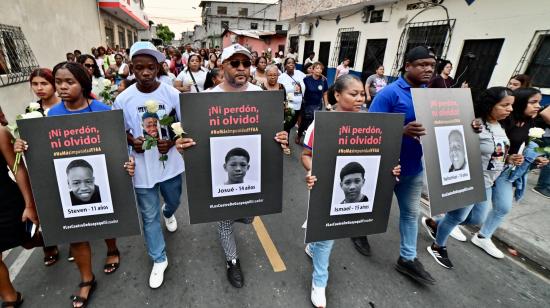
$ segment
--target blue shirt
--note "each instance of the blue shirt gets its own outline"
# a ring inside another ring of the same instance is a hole
[[[320,108],[322,107],[322,103],[323,93],[328,90],[328,84],[326,78],[322,77],[316,80],[312,76],[308,76],[303,79],[303,81],[305,88],[303,100],[303,104],[306,106],[316,106]]]
[[[369,109],[369,112],[404,113],[405,117],[404,125],[416,120],[415,116],[414,107],[411,94],[411,87],[401,75],[396,81],[382,89],[375,97]],[[418,175],[423,169],[421,160],[423,155],[421,145],[419,141],[408,136],[403,135],[400,157],[401,175],[406,176]]]
[[[88,107],[77,111],[71,111],[65,108],[64,100],[53,106],[48,112],[48,116],[57,116],[64,115],[77,114],[91,112],[106,111],[110,111],[111,107],[107,105],[96,100],[92,100]]]

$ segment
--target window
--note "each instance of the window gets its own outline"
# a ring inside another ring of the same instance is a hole
[[[125,29],[121,27],[119,27],[118,30],[118,36],[119,46],[123,48],[126,48],[126,36]],[[112,45],[111,47],[113,47]]]
[[[373,23],[382,22],[384,10],[375,10],[371,12],[370,17],[370,23]]]
[[[218,6],[217,9],[217,14],[220,15],[227,15],[227,7],[223,6]]]
[[[550,71],[550,35],[544,35],[539,38],[539,43],[535,52],[534,53],[525,73],[531,77],[533,86],[545,88],[550,88],[550,74],[547,73]]]
[[[222,31],[228,29],[229,27],[229,21],[221,21],[221,27]]]
[[[129,29],[127,29],[127,33],[128,47],[131,47],[132,46],[134,42],[133,43],[133,38],[132,31]]]
[[[257,30],[258,28],[258,23],[251,23],[250,25],[250,29],[253,30]]]
[[[291,36],[290,39],[289,46],[293,51],[295,54],[298,50],[299,44],[299,36]]]
[[[243,17],[247,17],[248,15],[248,8],[239,8],[238,15]]]
[[[7,25],[0,24],[0,87],[27,81],[30,74],[34,69],[38,68],[38,65],[33,53],[20,27],[16,27]]]
[[[350,67],[354,66],[355,59],[360,32],[358,31],[349,31],[353,28],[343,28],[339,30],[338,37],[334,51],[332,59],[332,66],[335,67],[339,65],[346,58],[350,58]]]
[[[105,33],[107,46],[114,46],[114,32],[113,28],[105,27]]]
[[[282,25],[277,24],[276,26],[275,24],[275,30],[278,31],[282,31],[283,29]]]

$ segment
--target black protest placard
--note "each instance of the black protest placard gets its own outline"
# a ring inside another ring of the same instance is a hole
[[[317,181],[310,192],[307,219],[306,242],[311,242],[386,232],[392,199],[393,191],[396,180],[392,173],[393,168],[398,165],[401,144],[402,130],[395,127],[402,127],[404,119],[403,114],[369,113],[341,112],[317,112],[315,116],[312,167],[312,175],[317,176]]]
[[[128,151],[122,111],[107,111],[21,120],[17,121],[22,139],[28,141],[29,147],[25,154],[31,185],[46,245],[52,245],[141,234],[132,179],[123,167],[128,158]]]
[[[184,152],[189,210],[190,224],[241,218],[282,212],[282,184],[283,154],[280,146],[274,139],[275,134],[283,129],[283,95],[281,91],[273,92],[251,92],[233,93],[209,93],[187,94],[180,96],[183,127],[189,137],[194,139],[197,144]]]
[[[479,139],[471,126],[474,116],[471,94],[469,89],[426,89],[412,89],[412,94],[416,118],[426,129],[426,135],[421,137],[421,141],[425,160],[431,215],[445,213],[486,199],[482,169]]]

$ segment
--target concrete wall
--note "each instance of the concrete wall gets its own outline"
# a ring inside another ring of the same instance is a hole
[[[13,26],[20,26],[40,66],[51,68],[56,64],[65,60],[65,53],[79,48],[82,52],[89,52],[90,48],[101,43],[96,0],[82,0],[78,1],[64,0],[51,1],[47,0],[19,0],[15,1],[0,1],[0,23]],[[16,115],[22,113],[30,101],[34,99],[31,93],[29,84],[25,82],[0,88],[0,103],[9,120],[13,121]]]
[[[259,53],[263,51],[267,51],[270,47],[274,56],[278,50],[278,45],[285,45],[286,41],[286,37],[282,36],[275,36],[268,40],[263,40],[245,36],[238,36],[237,41],[240,44],[248,48],[252,51],[255,51]],[[223,40],[223,48],[224,48],[232,44],[231,36],[236,34],[229,32],[224,35]]]
[[[100,12],[100,21],[101,36],[103,40],[102,45],[107,46],[114,48],[117,44],[120,48],[124,46],[127,48],[131,47],[131,45],[136,37],[139,41],[138,34],[138,29],[128,24],[112,15],[102,10]],[[108,27],[113,29],[114,35],[113,42],[115,43],[112,45],[107,43],[107,38],[105,28],[108,24]],[[122,42],[119,36],[119,29],[124,29],[125,34],[124,38],[126,39],[126,44]],[[131,39],[129,38],[129,34],[131,34]]]
[[[547,0],[528,0],[519,5],[513,1],[490,0],[476,1],[470,7],[464,0],[448,0],[443,3],[448,9],[450,18],[456,21],[446,58],[455,64],[455,69],[459,62],[464,40],[505,38],[497,64],[494,69],[489,86],[505,85],[516,67],[536,30],[550,29],[548,18],[550,14],[550,7]],[[402,1],[392,4],[377,5],[376,10],[385,9],[387,22],[373,23],[363,23],[360,13],[342,19],[338,24],[333,20],[320,20],[318,27],[313,26],[311,36],[300,36],[299,45],[299,54],[303,56],[305,40],[315,40],[314,49],[317,57],[320,41],[331,41],[330,64],[334,55],[333,49],[337,39],[338,29],[343,28],[351,28],[361,32],[358,44],[354,70],[361,71],[363,63],[365,49],[368,39],[388,39],[384,60],[387,75],[389,74],[396,57],[400,37],[404,24],[421,10],[406,10],[406,5],[417,1]],[[418,22],[447,19],[444,10],[440,8],[433,8],[417,16],[413,22]],[[317,17],[307,18],[291,19],[287,37],[298,35],[298,24],[303,21],[314,24]],[[353,7],[346,13],[357,11],[357,7]],[[335,18],[335,14],[323,16],[327,18]],[[292,12],[295,9],[282,7]],[[346,16],[345,12],[340,15]]]

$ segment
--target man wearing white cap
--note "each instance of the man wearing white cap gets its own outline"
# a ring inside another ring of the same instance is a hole
[[[172,116],[178,121],[181,117],[179,105],[179,91],[172,87],[158,81],[156,77],[161,63],[166,60],[164,54],[160,52],[149,42],[137,42],[132,45],[130,52],[131,64],[137,83],[133,85],[117,96],[112,109],[123,109],[128,142],[132,145],[132,154],[135,158],[135,171],[134,184],[138,205],[143,223],[143,230],[148,253],[154,263],[150,277],[149,284],[151,288],[157,288],[161,286],[164,278],[164,272],[168,265],[160,219],[161,208],[159,194],[162,194],[165,204],[161,207],[167,230],[173,233],[177,228],[177,222],[174,214],[180,203],[184,165],[182,157],[177,151],[166,127],[159,129],[160,134],[157,138],[157,146],[145,151],[143,147],[144,140],[142,118],[144,114],[154,113],[157,117]]]
[[[221,57],[224,74],[224,81],[213,89],[209,90],[211,92],[230,92],[253,91],[262,91],[261,88],[248,82],[250,74],[251,59],[252,57],[249,50],[238,44],[234,44],[224,49]],[[236,242],[233,230],[233,225],[235,221],[247,224],[253,223],[253,216],[235,220],[226,220],[218,222],[218,231],[227,262],[227,278],[232,285],[237,288],[241,288],[244,284],[244,277],[240,265],[237,252]],[[178,150],[182,151],[187,148],[196,145],[192,138],[178,138],[176,142]],[[288,134],[284,131],[276,133],[275,140],[280,143],[283,149],[288,148]]]

